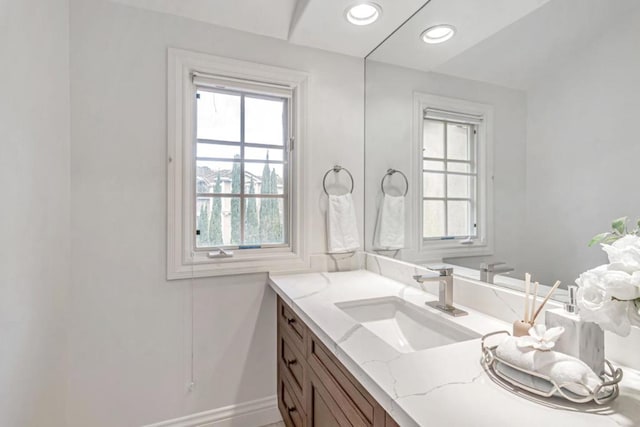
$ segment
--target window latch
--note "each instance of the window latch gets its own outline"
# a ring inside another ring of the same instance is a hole
[[[234,252],[230,250],[227,250],[220,248],[215,252],[210,252],[207,254],[208,258],[214,258],[212,259],[221,258],[230,258],[234,256]]]

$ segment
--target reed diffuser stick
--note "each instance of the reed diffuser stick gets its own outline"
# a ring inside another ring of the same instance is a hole
[[[542,309],[559,286],[561,282],[560,280],[557,280],[552,288],[546,296],[545,298],[533,316],[533,321],[536,321],[535,320],[540,313]]]
[[[532,291],[531,311],[530,312],[532,317],[531,319],[531,323],[533,323],[535,319],[534,316],[535,311],[536,313],[536,305],[538,293],[538,289],[539,283],[540,282],[536,281],[534,283],[533,293]]]
[[[528,272],[525,275],[525,295],[524,316],[524,322],[529,323],[529,300],[530,284],[531,276]]]

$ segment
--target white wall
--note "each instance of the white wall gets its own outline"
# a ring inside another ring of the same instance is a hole
[[[637,125],[640,114],[640,62],[637,43],[640,38],[640,13],[636,12],[616,21],[610,32],[601,33],[597,40],[572,54],[538,80],[527,93],[528,122],[527,161],[527,196],[526,241],[532,243],[526,261],[531,271],[542,272],[551,280],[560,279],[570,285],[580,272],[606,262],[605,254],[597,247],[588,248],[587,243],[593,235],[608,230],[611,220],[628,214],[633,220],[633,225],[640,214],[640,199],[638,195],[638,161],[640,154]]]
[[[366,169],[367,193],[365,198],[366,208],[366,244],[369,249],[372,245],[377,203],[380,193],[380,180],[388,168],[398,169],[410,175],[413,158],[411,151],[413,104],[414,91],[488,104],[494,106],[494,205],[499,208],[494,209],[495,239],[495,258],[503,259],[513,266],[520,267],[515,261],[523,259],[515,254],[520,252],[525,200],[524,194],[525,182],[526,101],[524,92],[439,74],[422,72],[368,60],[366,80],[367,89],[366,108]],[[411,230],[407,221],[406,237],[415,245],[409,249],[416,250],[419,237]],[[416,207],[415,202],[408,196],[406,202],[407,213]],[[480,260],[475,259],[468,261],[475,267],[479,266]],[[420,183],[408,176],[412,188]]]
[[[69,105],[68,0],[0,0],[0,51],[3,61],[0,73],[0,133],[2,140],[2,152],[0,156],[0,182],[3,200],[0,210],[0,350],[0,425],[4,427],[64,426],[66,367],[66,351],[65,312],[69,283]]]
[[[265,274],[196,280],[193,287],[195,336],[194,370],[196,383],[193,393],[186,392],[190,376],[190,285],[188,281],[166,282],[166,54],[169,46],[306,71],[310,74],[309,100],[307,153],[312,159],[305,190],[310,201],[304,212],[310,224],[308,237],[310,253],[325,251],[324,218],[322,211],[322,174],[336,162],[348,167],[356,180],[356,204],[362,224],[363,200],[363,85],[361,60],[290,45],[282,41],[224,29],[181,18],[140,10],[101,0],[71,0],[72,230],[73,287],[70,328],[69,426],[134,426],[275,395],[275,296],[265,286]]]

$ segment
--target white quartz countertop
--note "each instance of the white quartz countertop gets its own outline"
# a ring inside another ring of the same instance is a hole
[[[510,325],[461,305],[470,315],[456,318],[426,307],[423,303],[437,299],[433,295],[365,270],[345,272],[270,276],[270,285],[276,292],[310,328],[395,420],[402,426],[536,426],[640,426],[640,373],[625,368],[620,396],[609,405],[575,405],[561,399],[554,399],[547,405],[536,403],[499,386],[485,372],[481,364],[481,347],[479,339],[408,353],[400,353],[337,307],[335,303],[373,298],[395,296],[483,335],[498,330],[510,330]]]

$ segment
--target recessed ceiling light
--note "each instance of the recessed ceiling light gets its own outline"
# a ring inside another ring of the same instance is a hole
[[[456,28],[454,26],[446,24],[441,24],[430,27],[424,31],[421,35],[421,39],[426,43],[431,44],[436,44],[444,42],[450,39],[454,36],[456,32]]]
[[[382,9],[378,4],[371,2],[359,2],[346,9],[345,14],[347,20],[352,24],[362,26],[371,24],[377,20],[382,13]]]

